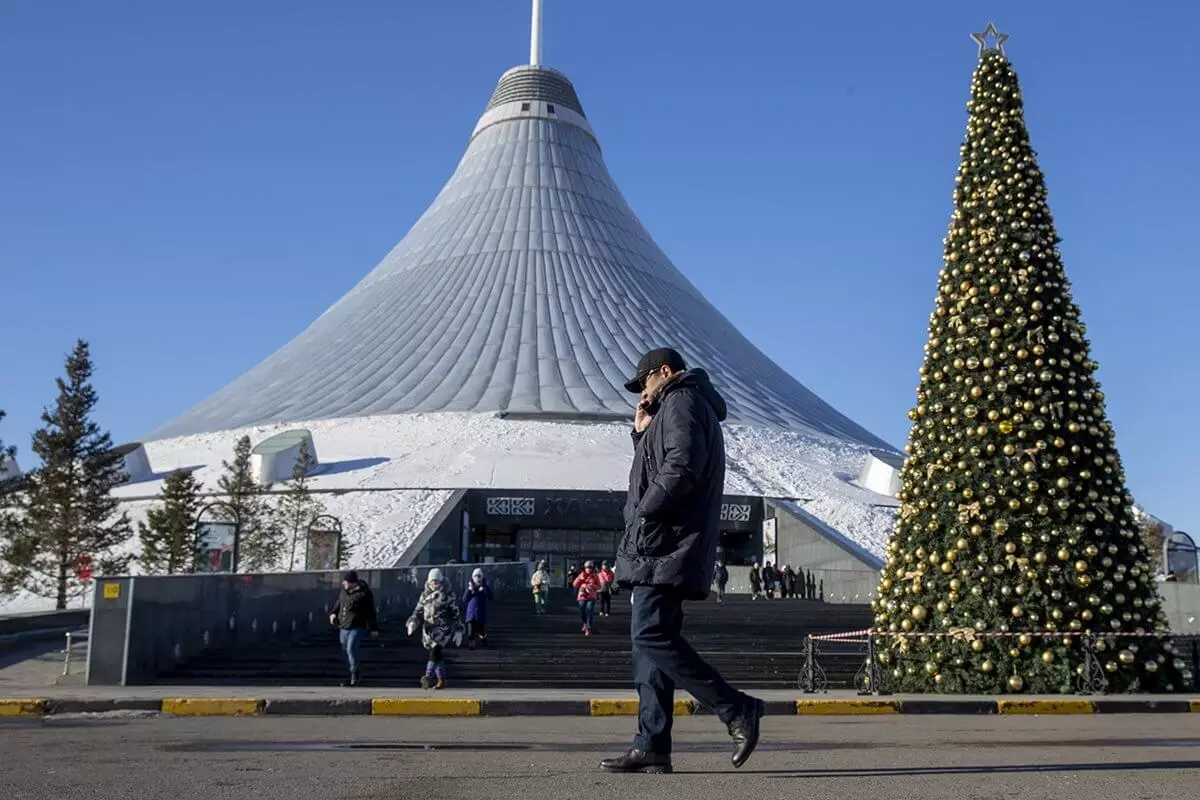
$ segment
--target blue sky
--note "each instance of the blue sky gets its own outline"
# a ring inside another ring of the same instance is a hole
[[[1197,297],[1200,160],[1197,156],[1200,4],[1103,2],[1045,2],[797,3],[792,0],[547,0],[545,62],[570,74],[601,139],[610,169],[640,217],[677,265],[749,338],[799,379],[853,418],[898,445],[904,442],[938,270],[976,50],[968,36],[995,16],[1023,83],[1031,133],[1048,179],[1066,265],[1089,329],[1132,488],[1140,502],[1180,527],[1200,528],[1196,497]],[[119,441],[140,437],[225,384],[291,338],[363,276],[410,226],[449,176],[501,71],[528,58],[528,0],[196,0],[172,2],[3,0],[0,17],[0,407],[10,412],[0,436],[28,456],[28,439],[75,337],[90,339],[98,363],[99,417]]]

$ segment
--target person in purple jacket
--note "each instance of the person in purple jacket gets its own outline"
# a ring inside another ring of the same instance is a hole
[[[477,568],[472,573],[470,582],[464,592],[463,603],[466,609],[465,617],[468,628],[468,646],[471,651],[475,649],[477,639],[480,647],[487,647],[487,636],[486,631],[488,602],[494,597],[492,589],[487,582],[481,569]]]

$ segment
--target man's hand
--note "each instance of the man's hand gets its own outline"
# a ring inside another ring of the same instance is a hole
[[[329,615],[329,622],[332,626],[337,624],[337,616],[334,612]]]
[[[645,432],[654,417],[647,411],[651,399],[644,394],[637,405],[635,417],[634,428],[637,433]]]

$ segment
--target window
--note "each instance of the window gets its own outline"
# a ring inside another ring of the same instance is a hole
[[[547,104],[547,112],[552,115],[556,114],[555,107],[553,104]]]
[[[521,111],[526,112],[530,110],[530,103],[526,102],[521,104]]]

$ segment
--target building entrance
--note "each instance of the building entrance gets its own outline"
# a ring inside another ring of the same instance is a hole
[[[565,586],[569,567],[574,566],[580,568],[588,560],[594,561],[598,567],[604,560],[613,565],[621,532],[606,530],[580,530],[535,528],[519,530],[517,537],[518,559],[536,561],[545,560],[554,577],[556,586]]]

